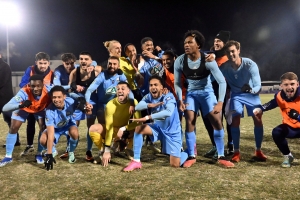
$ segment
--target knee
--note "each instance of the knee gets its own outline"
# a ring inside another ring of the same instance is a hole
[[[272,136],[274,139],[277,138],[281,137],[282,131],[276,127],[276,129],[275,127],[272,131]]]
[[[40,144],[43,146],[47,146],[47,138],[46,134],[43,133],[40,138]]]
[[[89,132],[96,132],[100,134],[103,130],[103,128],[101,124],[93,124],[95,125],[91,125],[89,129]]]

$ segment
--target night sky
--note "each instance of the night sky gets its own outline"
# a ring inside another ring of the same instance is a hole
[[[9,35],[12,48],[10,52],[12,56],[10,59],[12,71],[19,71],[24,70],[30,65],[34,64],[35,53],[42,51],[46,52],[54,59],[59,59],[62,53],[71,52],[78,56],[81,51],[88,51],[93,55],[93,59],[100,63],[108,58],[108,53],[103,45],[104,41],[116,39],[124,46],[129,42],[136,45],[138,52],[140,52],[140,40],[147,36],[154,38],[154,45],[158,45],[165,49],[173,48],[177,54],[183,54],[183,35],[187,30],[196,29],[203,33],[206,39],[204,50],[208,50],[213,44],[213,39],[220,30],[226,30],[231,31],[231,39],[241,42],[241,55],[252,59],[258,64],[263,80],[278,80],[281,72],[292,71],[300,74],[300,51],[299,47],[300,43],[299,35],[300,29],[300,1],[286,0],[239,0],[231,1],[207,0],[190,1],[186,0],[181,2],[173,1],[149,1],[109,0],[105,1],[97,0],[18,0],[17,3],[22,16],[21,23],[17,26],[9,28]],[[6,30],[4,25],[0,24],[0,53],[6,54]]]

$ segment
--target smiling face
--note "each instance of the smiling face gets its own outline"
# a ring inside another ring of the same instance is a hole
[[[240,55],[240,49],[236,49],[238,48],[234,45],[230,46],[226,49],[226,54],[229,60],[233,62],[237,62],[240,58],[239,53]]]
[[[281,81],[281,85],[280,85],[282,89],[282,91],[287,95],[285,96],[289,99],[293,98],[296,93],[297,89],[299,85],[299,82],[297,80],[293,80],[285,79]]]
[[[79,58],[80,65],[81,69],[85,69],[84,70],[91,65],[92,61],[91,57],[88,55],[80,55]]]
[[[131,59],[134,55],[136,55],[137,54],[136,49],[134,45],[128,45],[126,48],[125,54],[127,54],[125,55]]]
[[[52,98],[52,102],[57,108],[62,109],[64,108],[64,100],[66,99],[66,95],[65,95],[60,91],[54,91],[51,98]]]
[[[217,51],[221,50],[224,46],[224,42],[221,40],[217,38],[215,38],[214,41],[214,50]]]
[[[117,42],[113,42],[115,43],[112,43],[112,45],[109,51],[111,57],[112,56],[121,57],[121,50],[122,52],[121,48],[121,44]]]
[[[36,61],[37,68],[42,72],[45,72],[48,68],[50,64],[50,62],[48,60],[44,59]]]
[[[42,92],[44,86],[42,81],[40,80],[31,80],[29,84],[30,88],[32,92],[35,97],[37,96],[41,96]]]
[[[162,63],[163,67],[167,68],[167,69],[172,71],[173,70],[175,58],[173,58],[169,55],[162,55]]]
[[[142,49],[143,51],[146,50],[152,53],[154,50],[154,46],[152,41],[150,40],[146,41],[144,44],[143,42]]]
[[[107,69],[109,74],[115,74],[117,71],[119,67],[119,60],[115,59],[109,59],[108,62]]]
[[[126,84],[118,84],[116,88],[117,88],[117,98],[119,103],[126,103],[130,92],[130,90]]]
[[[195,53],[199,51],[200,47],[197,43],[194,37],[190,36],[189,36],[185,39],[184,44],[184,46],[185,54],[190,55]]]
[[[162,94],[163,90],[163,86],[160,81],[160,80],[153,78],[155,79],[151,79],[149,85],[149,90],[151,94],[152,97],[156,99],[160,97]]]

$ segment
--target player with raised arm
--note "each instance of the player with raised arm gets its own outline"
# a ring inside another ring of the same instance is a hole
[[[138,119],[132,119],[132,121],[137,122],[145,122],[150,119],[153,120],[153,123],[144,124],[136,127],[134,135],[134,159],[130,162],[128,166],[123,169],[124,172],[132,171],[136,169],[140,169],[142,166],[140,159],[141,155],[141,151],[143,143],[143,135],[148,135],[152,142],[160,140],[162,144],[163,149],[162,150],[163,153],[170,155],[170,165],[174,167],[180,167],[184,163],[188,156],[186,152],[181,152],[181,146],[182,142],[181,135],[181,128],[177,106],[176,100],[173,94],[169,91],[167,94],[163,94],[163,79],[157,75],[152,75],[149,80],[149,89],[150,93],[143,97],[142,101],[140,101],[136,107],[136,110],[140,110],[150,109],[151,113],[142,118]]]

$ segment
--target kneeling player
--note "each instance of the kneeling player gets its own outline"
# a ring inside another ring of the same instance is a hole
[[[136,127],[134,135],[134,158],[127,167],[124,168],[123,171],[132,171],[136,169],[140,169],[142,166],[140,159],[141,151],[143,143],[143,135],[149,135],[153,143],[154,142],[160,139],[163,147],[162,152],[170,155],[170,164],[174,167],[178,167],[182,165],[186,160],[188,156],[186,152],[181,152],[181,145],[182,141],[181,136],[181,128],[180,124],[179,115],[177,111],[177,107],[175,98],[172,93],[163,94],[163,79],[156,75],[149,78],[149,87],[150,93],[145,96],[139,103],[136,107],[136,110],[140,110],[151,109],[151,114],[139,119],[132,119],[133,121],[140,122],[144,122],[150,119],[154,121],[154,123],[144,124]]]
[[[90,127],[89,132],[91,138],[99,150],[99,158],[96,159],[96,163],[102,159],[102,163],[104,167],[106,167],[111,158],[110,150],[112,139],[114,138],[116,143],[116,138],[117,134],[121,138],[125,131],[131,131],[133,136],[133,131],[138,124],[135,122],[128,124],[131,116],[130,112],[128,111],[131,104],[129,99],[130,87],[128,83],[124,81],[120,81],[116,86],[117,90],[117,97],[109,101],[106,106],[105,111],[105,128],[100,124],[95,124]],[[132,148],[132,139],[133,138],[129,139],[129,143],[125,152],[130,159],[130,152],[129,152]],[[105,151],[102,158],[101,157],[103,149],[102,144],[102,138],[105,139]],[[134,118],[140,118],[141,116],[139,111],[134,113]],[[130,136],[124,137],[122,138],[126,140]],[[135,100],[134,103],[136,105],[139,103]]]
[[[84,110],[85,102],[79,102],[78,107],[74,102],[73,98],[66,97],[66,93],[65,89],[61,86],[54,86],[50,92],[50,96],[53,102],[47,107],[46,112],[46,120],[45,118],[46,126],[46,130],[42,134],[40,140],[41,145],[47,148],[47,157],[45,163],[46,170],[53,169],[53,162],[56,163],[55,159],[53,157],[53,153],[52,149],[59,139],[61,135],[65,135],[69,134],[70,138],[69,145],[69,163],[74,163],[76,160],[74,155],[74,151],[77,147],[79,135],[78,130],[75,119],[74,120],[73,114],[76,108]],[[85,107],[87,114],[91,113],[92,105],[88,105]]]

